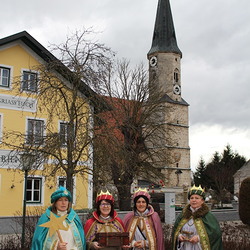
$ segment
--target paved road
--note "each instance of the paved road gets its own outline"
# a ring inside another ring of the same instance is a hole
[[[19,224],[11,217],[0,217],[0,235],[7,234],[12,234],[21,233],[22,229],[20,224]],[[239,218],[238,211],[233,209],[224,209],[220,210],[212,210],[212,212],[218,220],[219,221],[236,221],[240,220]],[[127,213],[125,212],[126,213],[123,212],[120,217],[123,217],[123,214]],[[178,211],[177,214],[178,216]]]
[[[229,211],[229,209],[225,209],[223,210],[212,210],[213,215],[214,214],[218,221],[236,221],[240,220],[238,211],[237,210],[233,210],[233,209]]]
[[[211,212],[214,214],[218,221],[236,221],[240,220],[238,211],[233,209],[221,209],[219,210],[212,210]],[[181,212],[176,212],[176,216],[177,215]]]
[[[21,226],[18,224],[16,222],[13,217],[0,217],[0,235],[5,234],[14,234],[19,233],[23,230],[21,230]]]

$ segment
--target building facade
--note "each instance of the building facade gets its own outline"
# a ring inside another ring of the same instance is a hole
[[[63,106],[63,103],[51,92],[50,100],[48,99],[45,106],[38,100],[41,95],[42,75],[40,69],[47,63],[56,59],[55,57],[28,33],[24,31],[14,35],[0,39],[0,136],[1,140],[0,145],[0,200],[5,201],[5,205],[0,207],[0,216],[12,216],[22,211],[24,197],[26,197],[27,205],[27,210],[31,211],[50,205],[50,196],[58,187],[66,185],[66,171],[58,169],[53,175],[51,169],[59,165],[58,163],[59,159],[56,155],[61,154],[64,166],[67,167],[67,151],[66,146],[69,136],[69,120],[64,112],[58,112],[58,107]],[[81,173],[77,174],[73,174],[73,205],[74,209],[92,208],[92,177]],[[86,115],[86,123],[89,127],[89,117],[94,108],[89,100],[93,94],[87,86],[83,86],[78,92],[77,102],[84,100],[83,110]],[[50,76],[56,75],[55,85],[60,82],[61,86],[66,85],[65,92],[71,98],[70,91],[72,84],[63,72],[71,73],[65,69],[64,71],[58,72],[54,70]],[[77,162],[77,168],[92,169],[92,161],[90,152],[92,149],[90,144],[84,150],[86,151]],[[49,145],[48,136],[52,140],[59,141],[59,146],[51,147],[51,154],[46,153],[48,157],[38,165],[39,160],[39,154],[34,156],[38,152],[48,150]],[[24,159],[25,152],[21,152],[28,149],[33,152],[29,157],[29,162],[32,166],[27,173],[27,185],[25,191],[25,164]],[[86,126],[82,126],[82,135],[87,133]],[[49,113],[49,107],[53,112]]]

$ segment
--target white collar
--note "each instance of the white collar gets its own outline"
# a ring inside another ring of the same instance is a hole
[[[57,215],[62,216],[63,216],[67,214],[67,210],[65,211],[61,211],[57,210]]]
[[[105,217],[101,215],[100,216],[103,220],[107,220],[111,217],[110,216],[109,214],[107,217]]]

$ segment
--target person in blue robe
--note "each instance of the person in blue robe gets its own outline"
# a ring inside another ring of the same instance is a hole
[[[52,205],[48,208],[46,210],[44,214],[42,214],[37,224],[32,241],[32,245],[31,249],[34,250],[86,250],[86,242],[84,233],[82,223],[79,217],[75,211],[71,207],[72,197],[69,191],[63,187],[61,187],[51,195],[51,201]],[[59,233],[63,241],[61,243],[58,233],[55,233],[51,236],[50,236],[48,227],[39,226],[49,221],[52,213],[57,217],[64,216],[66,217],[63,223],[66,230],[59,229]]]

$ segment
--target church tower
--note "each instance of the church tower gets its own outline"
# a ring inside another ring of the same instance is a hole
[[[177,187],[182,188],[183,185],[191,186],[190,156],[189,139],[189,126],[188,109],[189,105],[182,97],[181,87],[182,83],[181,78],[181,63],[182,53],[178,47],[175,32],[171,9],[169,0],[159,0],[158,5],[153,36],[151,49],[149,51],[147,55],[149,62],[149,83],[153,88],[159,92],[162,97],[162,101],[164,108],[164,112],[158,118],[158,122],[163,122],[167,132],[160,149],[165,151],[167,156],[166,161],[162,163],[161,170],[165,177],[164,184],[169,188]]]

